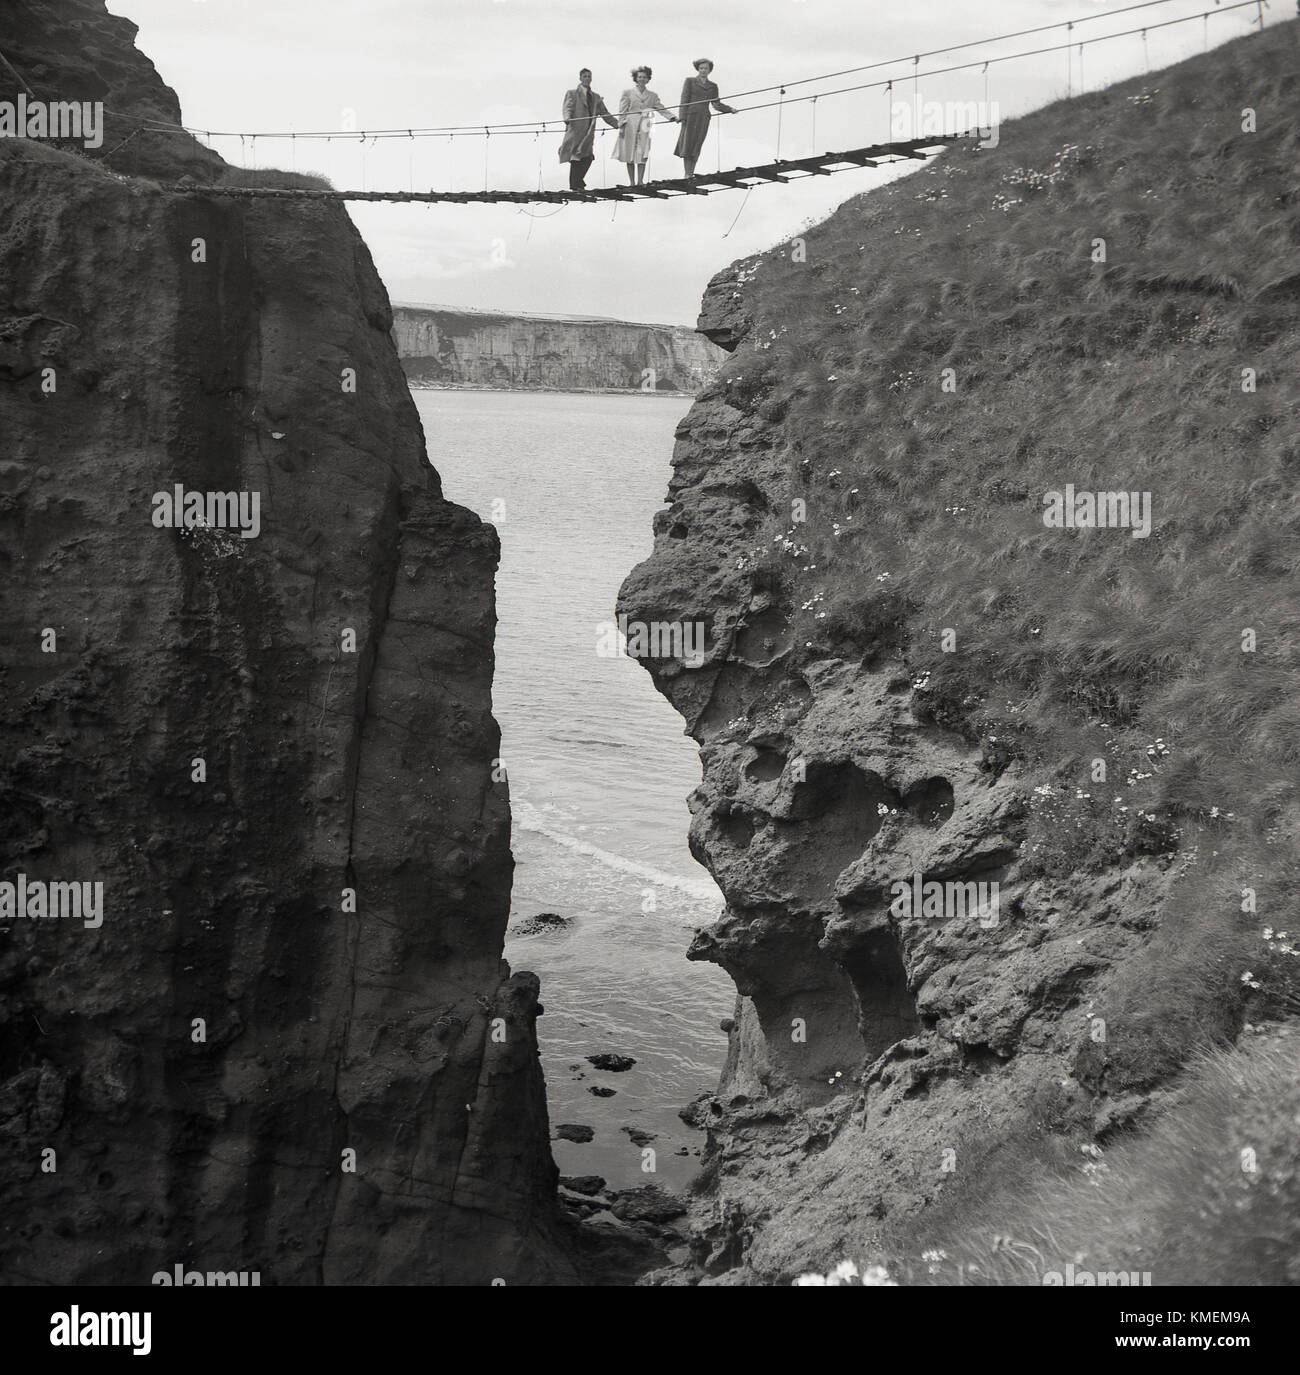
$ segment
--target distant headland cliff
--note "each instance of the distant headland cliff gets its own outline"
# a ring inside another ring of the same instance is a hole
[[[409,381],[415,386],[427,386],[630,391],[645,390],[696,393],[712,379],[725,353],[690,327],[626,322],[593,317],[510,314],[430,306],[394,305],[392,335]]]

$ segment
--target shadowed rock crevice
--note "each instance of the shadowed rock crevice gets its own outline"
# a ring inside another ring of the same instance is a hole
[[[922,1028],[915,1001],[908,987],[907,974],[895,936],[889,931],[865,939],[836,958],[851,982],[857,1007],[859,1030],[867,1063],[871,1062],[896,1042],[916,1035]]]
[[[792,783],[784,813],[772,820],[773,839],[782,846],[785,872],[808,891],[818,890],[825,898],[833,895],[840,872],[860,856],[882,825],[881,806],[887,807],[891,792],[876,775],[864,772],[850,761],[829,762],[814,760],[806,765],[804,780]]]
[[[740,992],[751,999],[762,1031],[768,1065],[767,1090],[774,1093],[787,1086],[796,1086],[805,1102],[823,1102],[834,1094],[836,1081],[860,1067],[864,1056],[854,984],[848,974],[820,947],[820,925],[809,914],[730,910],[719,924],[697,934],[687,958],[718,963],[731,974]]]
[[[793,638],[789,628],[788,619],[778,607],[769,608],[748,614],[743,626],[736,634],[732,647],[732,656],[758,667],[772,663],[790,648]]]
[[[908,814],[921,824],[932,827],[941,825],[952,816],[954,808],[954,795],[952,785],[947,779],[935,777],[925,779],[907,788],[902,797],[902,804]]]
[[[788,756],[784,750],[765,745],[754,744],[753,749],[753,756],[744,766],[745,778],[752,783],[760,784],[773,782],[781,777],[785,769]]]

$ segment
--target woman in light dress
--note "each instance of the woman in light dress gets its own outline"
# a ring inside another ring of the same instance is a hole
[[[676,122],[676,117],[665,108],[657,94],[646,88],[653,71],[647,66],[640,66],[631,71],[634,87],[622,92],[619,105],[620,129],[614,153],[615,158],[627,165],[629,184],[643,184],[650,146],[650,132],[656,111],[669,121]]]

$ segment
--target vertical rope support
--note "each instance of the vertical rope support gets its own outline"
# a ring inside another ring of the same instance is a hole
[[[782,85],[780,91],[778,105],[778,124],[776,142],[776,161],[781,162],[781,152],[783,107],[784,97],[786,93],[785,89]]]
[[[1084,60],[1084,45],[1081,41],[1079,45],[1080,94],[1085,93],[1086,87]]]
[[[484,192],[488,192],[489,166],[489,143],[491,135],[491,131],[488,126],[484,126],[485,141],[484,144]]]
[[[892,92],[892,79],[886,82],[882,94],[885,101],[886,118],[885,143],[891,142],[893,129],[889,98]]]
[[[1149,64],[1149,51],[1147,39],[1147,31],[1144,27],[1141,31],[1141,40],[1143,44],[1144,54],[1144,64],[1146,73],[1149,74],[1150,69]]]
[[[1072,79],[1072,58],[1070,48],[1069,39],[1073,29],[1073,22],[1067,22],[1067,42],[1066,46],[1067,58],[1067,97],[1073,94]]]
[[[296,172],[297,171],[296,162],[296,134],[291,134],[291,169]]]
[[[413,158],[415,141],[412,129],[408,129],[408,191],[414,193],[413,176]]]
[[[23,88],[28,96],[35,98],[35,93],[25,79],[21,76],[4,55],[0,52],[0,61],[13,77]]]
[[[737,214],[728,230],[722,236],[723,239],[727,238],[735,227],[748,202],[749,196],[753,189],[752,185],[747,188],[745,197]]]
[[[813,95],[811,103],[812,117],[812,146],[811,151],[814,156],[817,152],[816,133],[817,96]]]
[[[540,193],[543,188],[543,171],[542,152],[540,142],[540,133],[536,131],[534,136],[538,159],[538,176],[537,188]],[[545,131],[545,125],[544,123],[541,130]],[[531,232],[531,223],[530,221],[529,232]]]

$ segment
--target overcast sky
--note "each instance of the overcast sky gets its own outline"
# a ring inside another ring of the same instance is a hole
[[[139,44],[179,96],[186,125],[203,129],[259,131],[373,129],[555,120],[545,135],[362,142],[356,134],[329,142],[214,138],[211,143],[232,163],[320,172],[340,189],[479,189],[527,189],[568,185],[558,158],[560,101],[583,65],[594,69],[594,87],[614,110],[634,62],[653,66],[652,89],[674,106],[693,58],[709,56],[725,100],[728,94],[906,56],[895,66],[790,90],[786,98],[897,77],[892,95],[878,88],[787,105],[781,113],[781,152],[786,158],[887,140],[892,99],[913,96],[911,55],[1044,24],[1061,24],[1053,32],[921,60],[917,93],[922,101],[982,101],[987,93],[1006,119],[1078,90],[1081,73],[1088,90],[1201,52],[1207,36],[1201,19],[1139,36],[1088,46],[1087,39],[1206,11],[1210,0],[1179,0],[1104,18],[1131,0],[886,0],[657,0],[649,6],[590,0],[108,0],[109,8],[140,25]],[[805,182],[668,202],[553,207],[350,205],[395,301],[693,324],[708,277],[733,259],[771,246],[887,176],[865,169]],[[776,156],[776,108],[716,119],[699,168],[766,163]],[[1066,42],[1065,21],[1076,20],[1070,55],[1061,52],[925,79],[927,70]],[[673,125],[655,128],[648,176],[681,176]],[[1211,47],[1248,31],[1256,23],[1254,5],[1209,19]],[[590,185],[622,183],[625,170],[610,159],[615,133],[598,137]],[[1269,21],[1289,17],[1289,6],[1273,5]],[[737,97],[742,108],[773,97]]]

